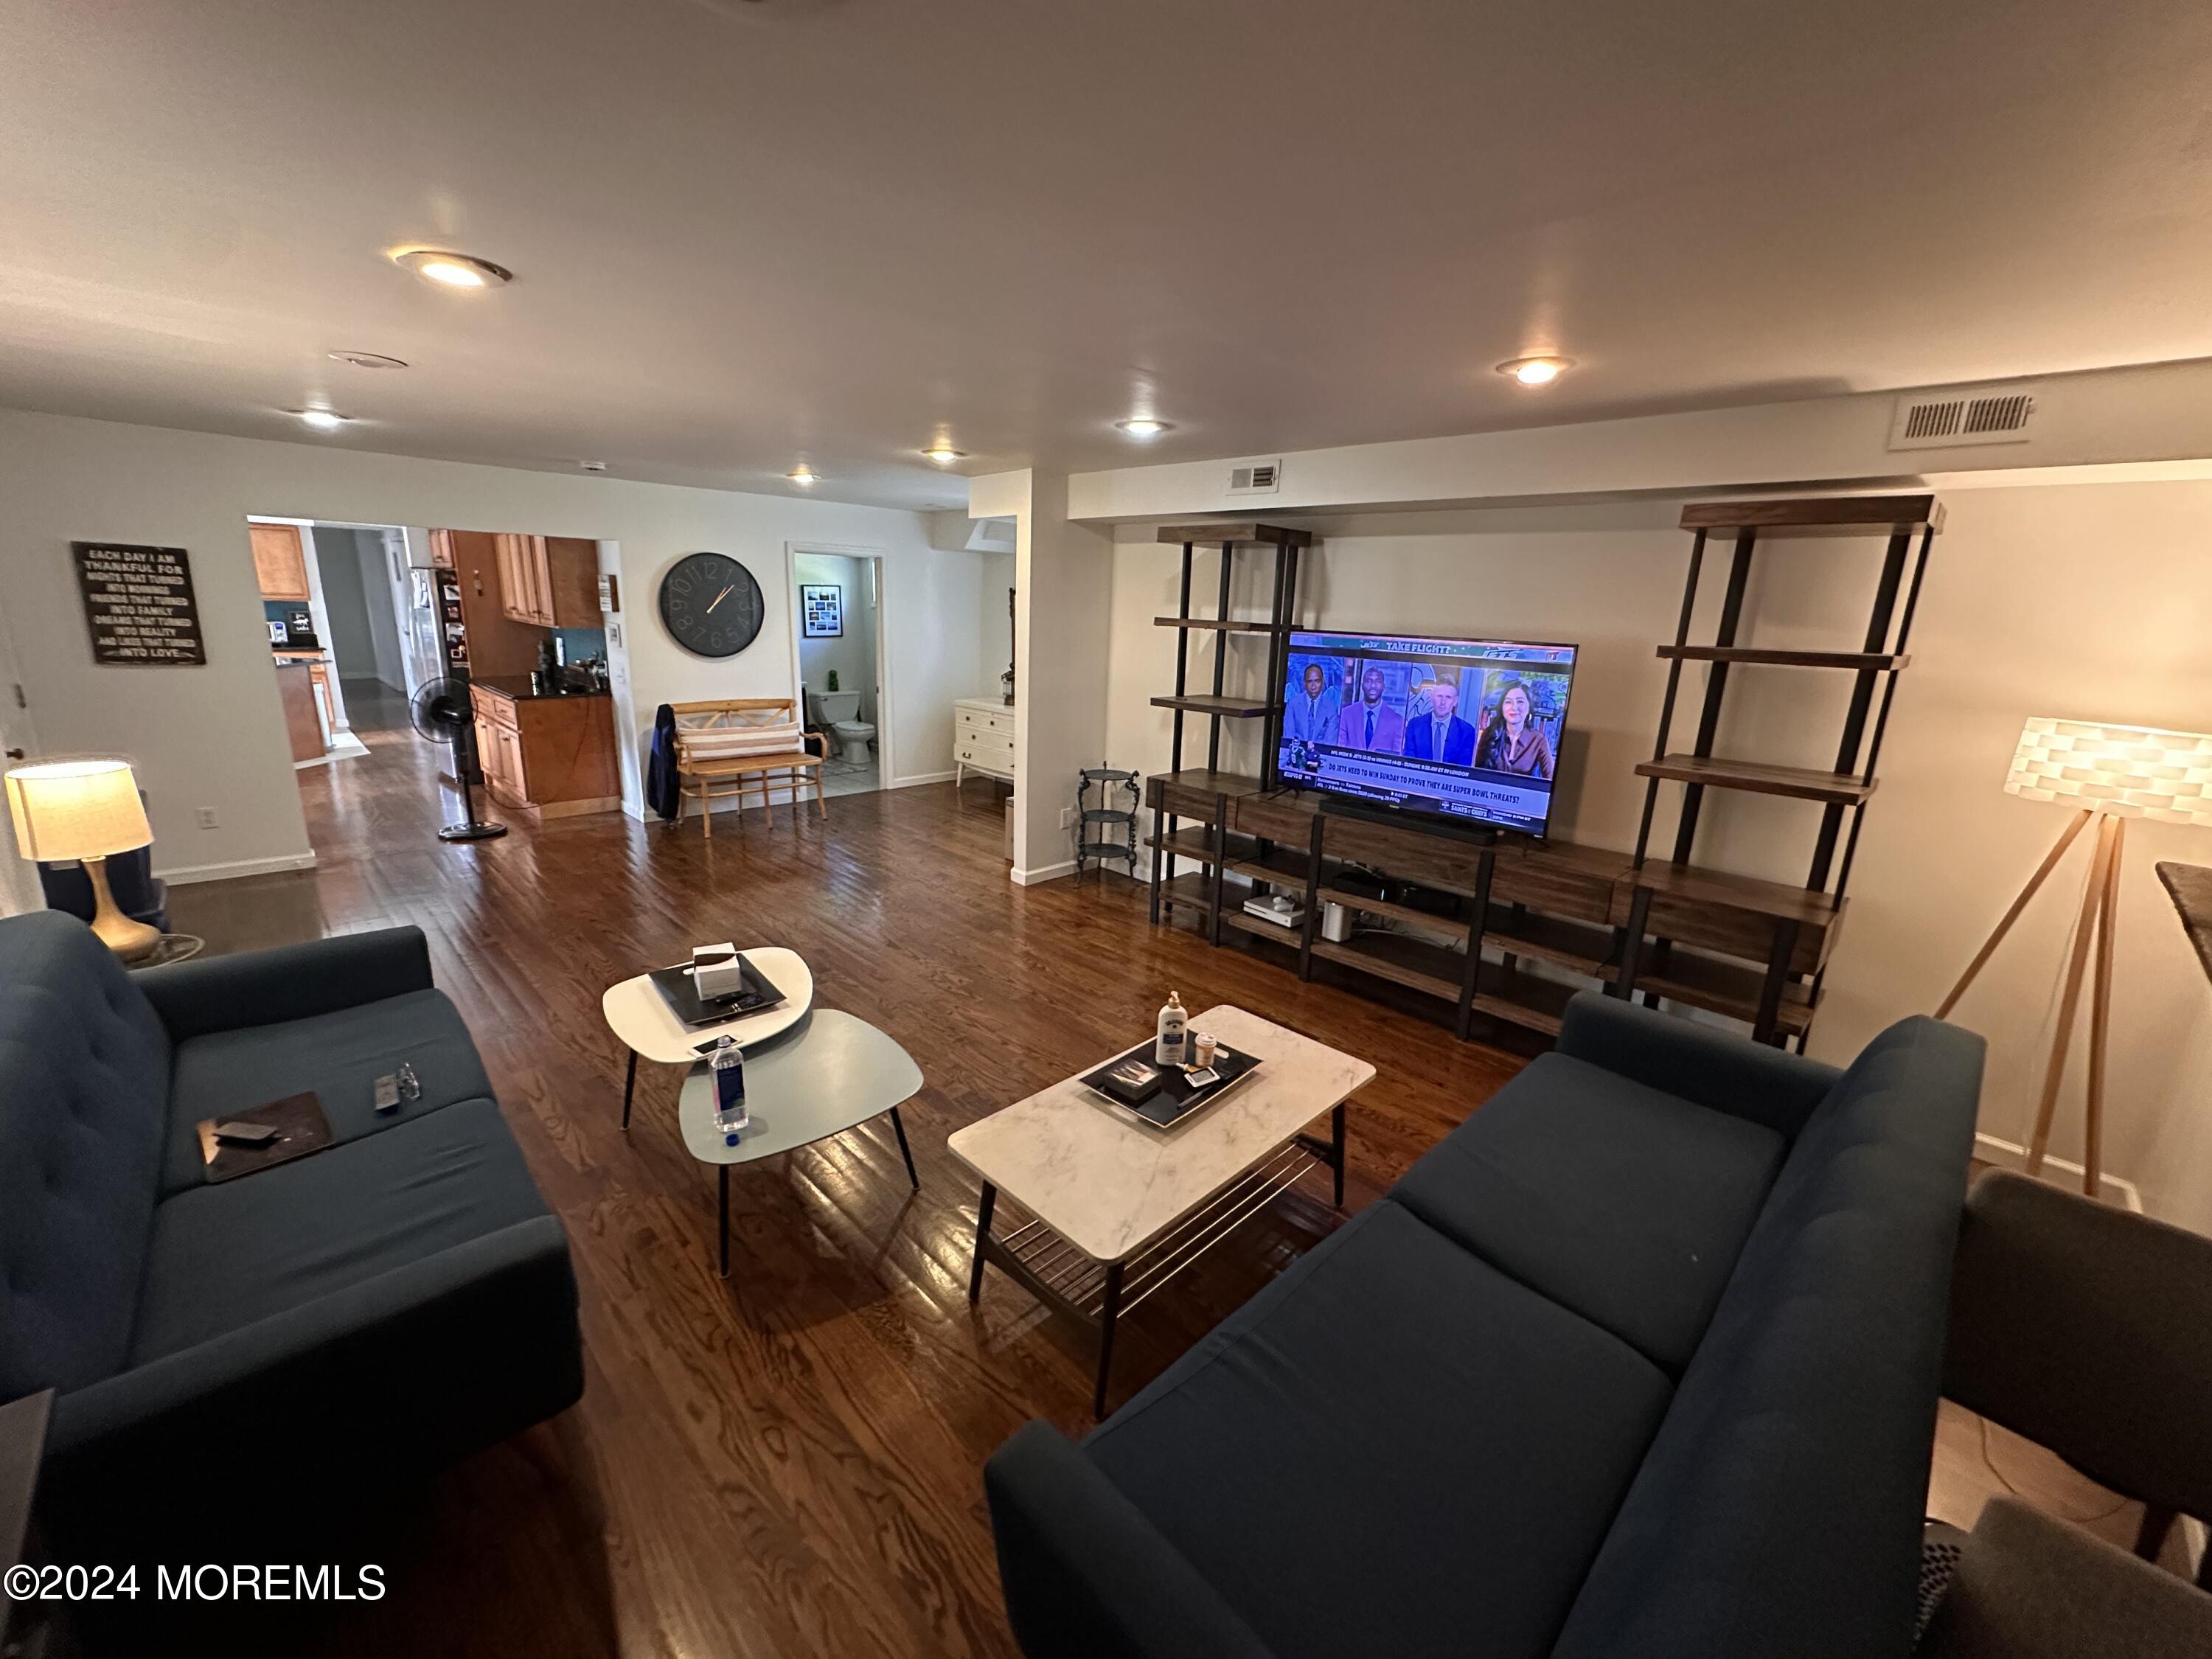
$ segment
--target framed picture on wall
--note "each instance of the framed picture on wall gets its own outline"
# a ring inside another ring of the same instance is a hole
[[[842,637],[842,586],[827,584],[801,584],[803,637],[814,638]]]

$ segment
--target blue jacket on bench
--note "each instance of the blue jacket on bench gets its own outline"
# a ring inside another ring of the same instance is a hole
[[[1293,1659],[1481,1654],[1485,1659],[1903,1659],[1910,1646],[1951,1264],[1981,1077],[1981,1040],[1924,1018],[1891,1027],[1844,1073],[1630,1004],[1585,994],[1571,1004],[1559,1042],[1418,1163],[1389,1193],[1304,1257],[1079,1445],[1033,1421],[993,1455],[985,1476],[1011,1622],[1024,1652],[1039,1659]]]
[[[133,1525],[206,1552],[237,1537],[233,1527],[349,1506],[363,1487],[428,1470],[517,1432],[575,1401],[583,1387],[575,1287],[564,1232],[533,1185],[458,1012],[432,985],[424,936],[410,927],[127,974],[81,922],[51,910],[0,921],[0,1400],[58,1389],[40,1503],[58,1546],[113,1544]],[[206,1182],[195,1127],[307,1090],[318,1093],[337,1145],[218,1185]],[[422,1094],[386,1114],[373,1109],[374,1079],[411,1063]]]

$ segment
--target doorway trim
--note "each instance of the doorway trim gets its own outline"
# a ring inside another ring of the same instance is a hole
[[[787,609],[791,692],[802,724],[805,719],[801,660],[802,618],[798,600],[797,556],[807,554],[848,557],[873,564],[875,599],[875,667],[878,790],[890,789],[927,780],[907,780],[898,772],[895,715],[897,709],[886,619],[891,605],[890,562],[882,546],[809,540],[787,540],[784,544],[784,599]]]

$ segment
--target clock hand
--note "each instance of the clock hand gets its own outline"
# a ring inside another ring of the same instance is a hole
[[[733,588],[734,583],[725,586],[707,608],[707,612],[710,613]]]

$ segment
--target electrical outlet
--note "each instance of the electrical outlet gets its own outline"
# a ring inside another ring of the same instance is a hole
[[[1060,809],[1059,819],[1059,828],[1063,830],[1072,829],[1075,820],[1075,809],[1069,807]]]
[[[198,827],[203,830],[212,830],[218,826],[217,811],[210,805],[197,809],[196,815]]]

